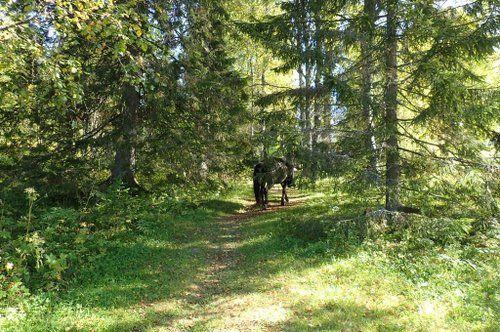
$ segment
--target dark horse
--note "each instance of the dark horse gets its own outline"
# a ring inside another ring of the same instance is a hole
[[[294,166],[290,163],[281,158],[277,158],[257,163],[254,168],[253,179],[254,192],[257,205],[262,205],[263,209],[266,209],[268,205],[268,192],[274,184],[280,183],[282,187],[281,205],[284,206],[289,200],[287,194],[286,188],[294,185]]]

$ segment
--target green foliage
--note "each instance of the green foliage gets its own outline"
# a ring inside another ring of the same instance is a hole
[[[365,216],[366,201],[344,193],[341,185],[335,181],[319,182],[311,196],[303,204],[282,210],[273,215],[263,215],[247,226],[249,235],[254,237],[244,248],[247,264],[258,266],[259,275],[269,275],[263,283],[269,287],[273,285],[283,293],[283,289],[294,289],[293,296],[285,294],[280,300],[289,303],[288,297],[296,299],[293,317],[285,324],[299,330],[314,330],[318,327],[335,330],[343,327],[364,326],[388,328],[393,317],[400,325],[396,329],[414,330],[447,328],[452,330],[495,329],[498,304],[495,294],[498,288],[498,258],[495,253],[498,245],[498,227],[487,234],[473,231],[473,218],[428,217],[415,215],[400,214],[391,219],[382,209],[380,214],[372,213]],[[389,310],[373,311],[375,304],[390,306]],[[351,298],[362,307],[345,305],[345,300]],[[362,314],[365,309],[364,302],[371,309]],[[332,303],[325,310],[324,303]],[[353,317],[345,321],[345,315]],[[318,325],[311,327],[313,321]]]
[[[174,181],[166,177],[175,174],[180,183],[196,183],[206,180],[208,171],[211,177],[242,170],[242,159],[247,157],[250,146],[242,147],[242,128],[248,120],[245,110],[245,80],[234,68],[234,61],[228,53],[225,39],[228,28],[228,17],[221,3],[188,0],[178,3],[125,1],[120,3],[80,0],[75,2],[61,1],[51,4],[33,1],[16,1],[1,5],[2,27],[5,18],[6,29],[0,30],[0,75],[5,83],[0,88],[2,126],[0,130],[0,179],[2,190],[11,191],[32,186],[44,192],[55,205],[62,202],[73,207],[79,204],[78,199],[98,187],[109,177],[117,150],[128,140],[137,157],[137,166],[132,167],[147,189],[156,184],[148,177],[152,172],[164,174],[168,186]],[[139,96],[134,121],[123,112],[127,86]]]
[[[86,199],[88,203],[80,209],[57,207],[48,208],[41,206],[33,207],[38,195],[33,188],[26,189],[26,199],[28,203],[28,210],[26,216],[21,216],[18,221],[4,214],[0,217],[0,235],[2,239],[0,246],[2,254],[0,258],[0,300],[3,307],[15,304],[30,292],[39,292],[64,288],[82,266],[88,266],[108,253],[116,242],[125,243],[142,234],[150,234],[155,232],[166,216],[181,216],[198,209],[200,199],[213,192],[207,191],[204,196],[199,196],[199,188],[191,193],[184,193],[183,198],[164,195],[147,197],[130,195],[126,189],[117,187],[104,192],[94,192]]]
[[[242,231],[238,238],[231,237],[214,220],[219,215],[233,214],[242,209],[244,200],[251,195],[250,188],[231,193],[231,200],[217,196],[205,201],[198,196],[166,197],[130,196],[120,188],[98,195],[97,206],[87,210],[57,209],[34,212],[33,231],[45,236],[45,243],[30,238],[32,264],[36,263],[36,253],[41,247],[48,256],[43,260],[46,282],[64,265],[59,251],[50,246],[48,239],[55,245],[56,240],[38,229],[41,224],[73,224],[79,220],[94,221],[101,227],[89,225],[87,248],[100,239],[104,242],[78,262],[78,270],[70,278],[59,280],[60,290],[27,297],[20,294],[27,291],[21,282],[13,283],[11,273],[16,269],[3,270],[2,281],[10,282],[7,294],[17,300],[8,303],[3,292],[2,328],[15,331],[75,328],[80,330],[143,329],[172,325],[172,318],[197,317],[206,311],[217,313],[214,319],[198,322],[199,329],[216,329],[234,321],[234,313],[240,310],[256,310],[280,303],[290,315],[289,319],[277,321],[279,327],[313,331],[320,324],[323,328],[372,327],[386,328],[393,323],[400,329],[411,330],[445,328],[454,330],[495,329],[498,281],[497,266],[498,227],[486,233],[473,231],[473,218],[426,217],[401,214],[395,220],[396,226],[386,226],[385,214],[364,216],[367,201],[343,192],[342,181],[331,180],[319,182],[313,192],[290,193],[292,198],[303,202],[265,213],[248,212],[250,217],[233,225]],[[238,265],[218,272],[222,292],[208,292],[200,299],[192,297],[190,290],[211,267],[214,243],[221,245],[236,242]],[[245,301],[244,308],[231,307],[231,316],[226,317],[220,299],[231,303]],[[68,270],[76,262],[67,255]],[[152,310],[139,311],[147,301]],[[278,205],[278,195],[274,193],[270,201]],[[262,317],[250,324],[266,324]],[[60,251],[69,244],[59,240]],[[74,239],[73,235],[57,230],[61,234]]]
[[[327,232],[326,221],[319,219],[312,219],[300,217],[291,217],[281,221],[279,229],[279,235],[285,237],[290,236],[305,242],[311,242],[325,240],[327,236]]]
[[[417,250],[419,249],[432,248],[436,246],[445,246],[462,243],[468,239],[471,235],[473,219],[432,218],[420,216],[405,216],[400,218],[404,220],[405,227],[400,231],[401,240],[406,242],[409,247]]]
[[[76,329],[106,329],[117,323],[123,329],[139,328],[142,319],[135,315],[127,315],[125,320],[119,319],[120,313],[109,315],[103,313],[108,310],[127,308],[133,301],[143,301],[145,295],[152,301],[171,296],[183,296],[183,290],[190,285],[206,261],[192,248],[204,248],[207,228],[215,234],[219,231],[211,224],[216,217],[237,211],[243,205],[223,199],[217,192],[206,192],[203,196],[197,191],[176,197],[164,195],[154,196],[130,196],[124,188],[115,188],[104,193],[95,193],[93,198],[95,207],[79,210],[58,208],[39,211],[35,213],[37,227],[45,227],[37,232],[45,237],[43,265],[40,270],[30,269],[30,279],[26,279],[28,267],[14,266],[6,273],[2,267],[1,281],[2,291],[7,286],[8,293],[2,293],[0,309],[0,329],[10,331],[57,330],[72,327]],[[16,251],[7,251],[9,261],[18,260]],[[25,272],[14,283],[14,273]],[[61,279],[55,280],[53,275],[62,270]],[[66,266],[61,259],[62,253],[66,254]],[[2,254],[8,248],[2,243]],[[89,306],[94,306],[96,310],[89,310]]]

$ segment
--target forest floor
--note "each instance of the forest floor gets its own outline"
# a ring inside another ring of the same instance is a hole
[[[361,247],[351,247],[335,254],[329,254],[323,241],[305,245],[290,238],[281,236],[279,231],[284,219],[296,216],[314,216],[332,209],[321,199],[321,194],[300,195],[292,190],[290,206],[279,207],[278,190],[273,191],[270,210],[262,211],[255,206],[248,190],[229,199],[216,199],[205,202],[197,212],[189,213],[161,223],[155,228],[127,243],[118,243],[111,252],[92,263],[92,268],[82,270],[66,291],[54,298],[47,298],[31,304],[21,325],[17,325],[13,330],[46,331],[52,330],[73,331],[327,331],[473,330],[496,330],[492,321],[470,323],[460,312],[451,297],[438,297],[432,288],[417,287],[402,274],[388,265],[382,254],[373,253]]]

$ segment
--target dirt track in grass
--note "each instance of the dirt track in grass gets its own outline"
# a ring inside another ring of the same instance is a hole
[[[272,200],[268,208],[264,211],[248,198],[244,202],[245,207],[241,212],[218,218],[214,223],[214,227],[207,231],[208,243],[205,254],[208,265],[203,273],[193,283],[185,294],[187,302],[191,305],[193,311],[189,317],[180,320],[166,330],[170,331],[204,330],[219,331],[246,331],[261,330],[262,326],[257,321],[256,317],[248,317],[249,304],[244,301],[227,300],[232,294],[234,290],[226,281],[231,278],[233,273],[240,268],[240,264],[243,258],[239,250],[242,244],[242,227],[256,218],[299,205],[301,201],[296,198],[291,198],[289,203],[282,207],[276,199]],[[274,195],[278,195],[278,190],[273,190]],[[216,320],[218,326],[213,326]]]

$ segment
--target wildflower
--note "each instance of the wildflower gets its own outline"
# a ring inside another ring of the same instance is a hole
[[[35,189],[31,187],[25,189],[25,193],[26,193],[28,198],[33,201],[37,199],[39,196],[39,195]]]

